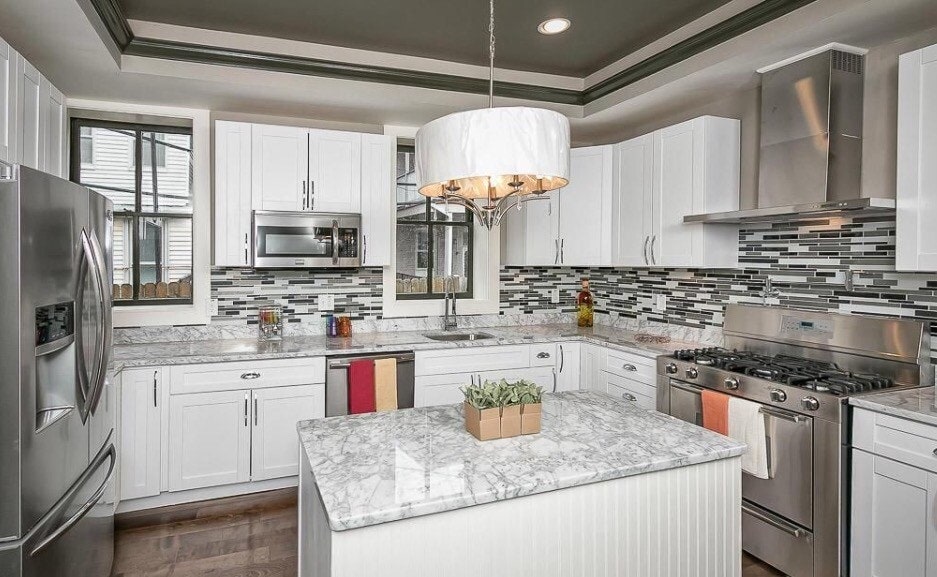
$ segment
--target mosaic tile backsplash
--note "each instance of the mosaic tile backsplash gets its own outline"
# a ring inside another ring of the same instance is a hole
[[[557,314],[572,313],[581,277],[589,277],[596,300],[597,321],[607,323],[630,319],[643,322],[658,322],[705,329],[721,326],[726,303],[746,302],[835,312],[873,314],[918,318],[931,323],[932,334],[937,333],[937,275],[894,273],[895,222],[893,217],[858,217],[854,218],[821,218],[790,223],[749,224],[740,231],[740,269],[724,270],[547,267],[503,267],[501,274],[501,322],[534,317],[555,318]],[[380,267],[353,270],[255,271],[247,269],[213,269],[211,279],[212,297],[219,300],[219,313],[208,328],[194,329],[205,338],[254,335],[257,306],[272,304],[284,307],[288,333],[322,333],[324,314],[316,309],[316,296],[325,293],[336,295],[335,313],[352,315],[360,330],[381,330],[382,273]],[[117,329],[116,342],[131,340],[131,332],[144,329]],[[857,271],[851,291],[845,288],[845,270]],[[770,279],[778,294],[762,296],[766,277]],[[656,295],[666,295],[665,311],[655,310]]]

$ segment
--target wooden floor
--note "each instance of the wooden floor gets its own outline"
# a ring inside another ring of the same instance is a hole
[[[297,535],[296,489],[284,489],[247,496],[227,498],[198,504],[176,506],[118,516],[113,577],[296,577],[296,553]],[[742,556],[743,577],[770,577],[783,575],[746,554]]]

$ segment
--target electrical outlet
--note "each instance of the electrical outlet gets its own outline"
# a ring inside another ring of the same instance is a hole
[[[655,309],[658,311],[666,311],[667,303],[667,299],[666,295],[658,294],[655,298]]]
[[[334,295],[328,294],[318,295],[317,303],[317,307],[319,311],[333,311],[335,306],[335,299]]]
[[[559,304],[560,302],[560,292],[559,288],[554,287],[551,292],[551,303],[554,304]]]
[[[219,303],[217,299],[209,299],[208,304],[208,310],[209,316],[218,316],[219,312]]]

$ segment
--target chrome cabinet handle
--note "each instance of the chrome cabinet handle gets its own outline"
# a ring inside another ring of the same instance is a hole
[[[246,380],[253,380],[258,378],[262,375],[261,374],[257,372],[248,372],[240,375],[240,378]]]
[[[244,238],[244,263],[246,266],[249,262],[249,258],[248,254],[249,248],[248,235],[249,234],[245,233]]]
[[[302,183],[302,210],[306,210],[307,206],[307,194],[306,183],[304,180]]]
[[[645,236],[643,247],[643,257],[646,265],[649,265],[648,252],[648,245],[650,237],[649,236]]]
[[[157,407],[157,379],[158,371],[154,371],[153,376],[153,403],[154,407]]]
[[[636,366],[632,364],[628,363],[624,364],[622,368],[627,371],[635,371],[637,370]]]
[[[253,401],[254,415],[254,426],[258,426],[258,400],[255,392]]]
[[[559,239],[555,239],[555,255],[554,264],[559,264],[560,254],[559,243]]]
[[[936,448],[933,451],[933,453],[936,457],[937,455],[937,448]]]
[[[545,359],[550,358],[551,355],[547,352],[541,352],[537,354],[536,357],[540,359]]]
[[[654,251],[656,240],[656,235],[651,236],[650,247],[650,252],[651,264],[653,265],[657,265],[655,256]]]
[[[244,399],[244,426],[247,427],[248,425],[248,414],[249,394],[245,392]]]
[[[365,264],[367,261],[367,236],[366,234],[362,236],[363,244],[363,248],[362,246],[363,251],[362,258],[362,264]]]
[[[338,264],[339,258],[339,244],[338,240],[339,234],[339,226],[337,220],[332,220],[332,236],[333,252],[332,257],[333,265]]]
[[[564,368],[564,364],[565,358],[563,344],[559,345],[560,357],[560,363],[559,372],[562,373]]]
[[[552,371],[553,383],[553,387],[552,392],[555,393],[557,392],[557,385],[558,387],[557,378],[557,372],[555,368]]]
[[[315,183],[314,181],[310,181],[310,185],[309,202],[310,210],[315,210],[314,206],[315,206],[314,202],[315,198],[314,195],[315,187]]]
[[[621,397],[628,401],[634,402],[638,399],[635,396],[629,393],[622,393]]]
[[[565,239],[560,239],[560,262],[562,265],[565,261],[564,251]]]

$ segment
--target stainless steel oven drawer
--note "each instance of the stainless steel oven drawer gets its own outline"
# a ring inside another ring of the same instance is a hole
[[[812,533],[769,512],[743,500],[742,509],[742,545],[744,550],[780,570],[791,577],[814,577],[814,539]]]

